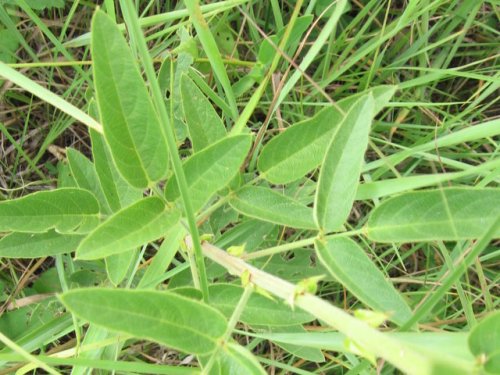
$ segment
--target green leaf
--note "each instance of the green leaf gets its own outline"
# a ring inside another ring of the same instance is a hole
[[[97,201],[93,195],[86,190],[71,188],[64,188],[60,189],[33,193],[17,199],[0,202],[0,231],[37,232],[44,232],[50,229],[54,228],[61,233],[76,231],[83,233],[90,231],[97,225],[99,216],[99,206]]]
[[[346,238],[335,238],[323,242],[319,240],[315,242],[316,251],[319,258],[330,274],[351,292],[355,296],[361,301],[374,310],[389,314],[389,319],[399,325],[403,324],[411,317],[412,312],[399,293],[387,279],[385,275],[376,267],[363,250],[353,240]]]
[[[162,179],[167,174],[168,158],[167,144],[164,133],[152,103],[146,86],[136,65],[135,60],[122,34],[115,23],[103,12],[98,10],[95,14],[92,21],[92,50],[94,81],[99,109],[105,137],[109,145],[115,163],[122,176],[133,186],[139,188],[146,188],[152,183]]]
[[[240,321],[246,324],[253,325],[276,326],[285,326],[305,323],[314,320],[314,317],[308,313],[296,308],[293,311],[290,306],[279,300],[272,300],[254,292],[250,297],[240,317]],[[243,292],[243,288],[239,286],[231,284],[214,284],[209,287],[209,292],[211,305],[219,309],[226,317],[230,317],[240,298]]]
[[[195,152],[199,151],[214,143],[226,135],[226,130],[220,118],[209,101],[192,80],[185,74],[183,74],[181,80],[182,103],[184,108],[184,112],[193,148]]]
[[[90,132],[92,147],[92,151],[95,168],[102,189],[109,206],[113,213],[142,198],[143,194],[142,190],[133,187],[126,181],[122,177],[117,170],[114,164],[108,147],[103,136],[91,128]]]
[[[483,363],[486,370],[492,373],[500,373],[500,311],[496,311],[486,317],[476,326],[472,330],[468,339],[469,348],[473,355],[482,363]]]
[[[343,119],[343,115],[334,107],[330,106],[318,112],[314,117],[292,126],[265,145],[258,160],[258,168],[263,177],[275,184],[283,184],[291,182],[300,178],[320,165],[323,159],[334,132]],[[396,89],[394,86],[380,86],[370,90],[375,99],[374,115],[386,106]],[[363,95],[357,94],[344,99],[336,104],[345,112]]]
[[[84,239],[76,251],[76,258],[84,260],[99,259],[114,254],[122,253],[159,238],[165,234],[169,228],[178,222],[180,215],[177,210],[167,210],[163,201],[156,197],[149,197],[141,200],[119,211],[99,226]]]
[[[99,202],[101,208],[101,212],[108,213],[108,215],[111,211],[100,184],[98,176],[93,163],[80,152],[69,147],[66,152],[71,172],[79,188],[91,191]]]
[[[121,207],[126,207],[142,198],[143,194],[142,190],[133,187],[121,177],[114,164],[108,147],[103,136],[95,131],[90,129],[92,148],[95,169],[105,198],[113,212],[119,211]],[[131,264],[134,260],[137,253],[135,249],[111,255],[105,259],[106,267],[106,272],[110,281],[115,285],[119,285],[126,275]]]
[[[70,291],[59,296],[63,304],[76,315],[83,319],[100,326],[139,338],[151,340],[170,347],[187,353],[204,354],[212,352],[216,347],[218,342],[224,334],[227,327],[226,319],[216,310],[200,302],[180,296],[170,292],[163,292],[140,290],[125,290],[117,289],[85,288]]]
[[[179,223],[171,228],[165,234],[163,242],[150,263],[139,282],[137,288],[154,288],[162,278],[180,247],[180,243],[187,233],[186,229]]]
[[[254,355],[245,348],[235,343],[230,342],[225,345],[223,350],[219,355],[220,374],[234,374],[257,375],[263,375],[267,374],[255,357]]]
[[[105,258],[106,272],[109,280],[114,286],[118,286],[122,282],[126,276],[129,270],[131,264],[132,264],[138,253],[136,249],[132,249],[119,253],[113,254]]]
[[[386,200],[372,211],[365,229],[367,235],[371,240],[379,242],[408,242],[419,241],[472,239],[481,237],[486,229],[490,227],[499,215],[500,199],[500,189],[445,188],[445,189],[406,193]],[[500,229],[495,236],[500,238]]]
[[[56,8],[64,8],[65,4],[65,0],[25,0],[27,5],[31,8],[35,10],[42,10]],[[19,6],[19,2],[15,0],[2,0],[2,5],[7,4],[11,4],[17,6]]]
[[[16,38],[15,33],[8,29],[4,29],[4,27],[0,25],[0,39],[2,42],[0,45],[0,61],[3,61],[5,63],[14,63],[16,60],[16,52],[19,47],[19,42]],[[4,80],[0,80],[0,84],[2,84]]]
[[[357,189],[365,152],[368,145],[368,141],[374,109],[374,100],[371,94],[363,97],[353,104],[335,133],[326,153],[320,172],[314,205],[314,215],[318,228],[327,232],[339,230],[349,216]]]
[[[312,209],[289,197],[279,193],[269,188],[263,187],[248,186],[239,190],[231,197],[230,204],[234,209],[247,216],[277,224],[285,225],[293,228],[314,229],[315,226]]]
[[[192,156],[184,163],[183,167],[188,185],[189,193],[193,208],[196,211],[202,208],[215,193],[226,186],[238,172],[239,168],[243,162],[250,148],[252,139],[250,135],[239,135],[227,137],[197,153]],[[180,196],[175,176],[168,181],[165,191],[166,198],[173,201]]]
[[[82,239],[83,235],[65,234],[60,234],[52,230],[45,233],[22,233],[14,232],[0,239],[0,257],[7,258],[35,258],[53,256],[59,254],[68,253],[74,251]]]

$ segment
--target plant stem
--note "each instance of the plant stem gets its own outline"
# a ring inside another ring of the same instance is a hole
[[[295,285],[265,272],[246,263],[242,259],[229,255],[226,251],[207,243],[203,243],[203,251],[205,256],[226,268],[229,273],[240,276],[245,272],[250,274],[250,279],[253,284],[308,312],[345,335],[365,350],[384,359],[408,374],[429,374],[439,369],[441,359],[429,353],[413,348],[402,341],[391,337],[371,327],[365,322],[355,318],[339,308],[320,298],[308,293],[297,295]],[[465,364],[457,361],[454,365],[463,372]]]
[[[229,340],[234,329],[253,291],[253,286],[250,282],[245,288],[243,293],[238,302],[229,320],[228,324],[227,329],[222,338],[221,343],[212,354],[207,364],[203,369],[202,375],[207,375],[209,374],[215,360],[215,359],[225,343]]]
[[[33,364],[42,369],[46,371],[50,374],[57,375],[61,375],[61,373],[55,370],[43,362],[35,356],[32,355],[21,347],[11,340],[0,331],[0,342],[4,343],[6,347],[10,348],[13,351],[18,354],[23,358],[27,360],[31,364]]]
[[[178,156],[173,125],[170,121],[156,75],[154,71],[152,59],[150,55],[143,35],[131,0],[121,0],[120,3],[124,12],[126,23],[130,30],[136,41],[140,56],[142,60],[144,69],[152,91],[152,96],[156,109],[161,121],[164,125],[163,129],[167,143],[172,165],[175,173],[189,228],[193,241],[194,246],[195,262],[191,267],[196,267],[199,275],[199,280],[204,301],[208,302],[208,284],[203,256],[201,247],[199,234],[194,213],[189,195],[188,186],[179,155]]]
[[[296,249],[307,246],[313,245],[317,238],[316,236],[305,239],[265,249],[242,255],[241,259],[247,260],[254,259],[266,256],[270,256],[287,251]],[[342,237],[351,237],[362,233],[362,230],[355,230],[353,231],[343,232],[325,236],[326,240],[327,239]]]

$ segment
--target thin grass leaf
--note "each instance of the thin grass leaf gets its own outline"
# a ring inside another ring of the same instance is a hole
[[[0,61],[0,75],[36,96],[77,120],[86,125],[90,128],[102,133],[103,130],[101,124],[81,110],[47,89],[43,87],[4,63]]]
[[[185,0],[185,4],[190,16],[190,18],[196,30],[201,43],[213,69],[215,75],[218,79],[223,89],[230,108],[233,119],[235,119],[238,115],[238,110],[235,97],[220,53],[215,40],[206,21],[205,20],[198,0]]]

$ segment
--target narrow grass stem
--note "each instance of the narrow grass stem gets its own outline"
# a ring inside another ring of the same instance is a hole
[[[103,133],[101,124],[84,112],[71,104],[54,93],[38,84],[24,75],[0,61],[0,76],[10,81],[57,108],[77,120],[100,133]]]
[[[21,347],[11,340],[0,331],[0,341],[4,343],[6,346],[25,359],[30,363],[35,365],[53,375],[61,375],[61,373],[55,370],[46,364],[36,357],[32,355]]]
[[[198,0],[185,0],[184,2],[189,13],[192,22],[197,32],[200,41],[213,69],[214,73],[218,79],[225,93],[231,112],[233,119],[238,118],[238,111],[236,101],[230,81],[221,56],[214,38],[204,18],[203,13]]]
[[[231,132],[233,134],[240,134],[243,130],[263,95],[267,86],[270,81],[273,74],[276,69],[281,58],[281,54],[277,51],[269,69],[261,83],[255,91],[236,122]],[[303,0],[298,0],[295,6],[290,20],[278,47],[278,51],[283,51],[289,38],[294,25],[298,16]]]
[[[164,127],[163,127],[173,168],[175,173],[190,232],[193,239],[195,260],[191,267],[196,267],[199,275],[199,280],[204,301],[208,301],[208,284],[205,267],[195,215],[188,192],[188,186],[177,149],[174,133],[161,92],[153,66],[153,62],[149,52],[136,15],[134,7],[131,0],[121,0],[120,3],[125,12],[124,13],[128,26],[136,41],[138,50],[143,63],[144,69],[152,91],[152,96],[157,112]]]
[[[454,268],[449,271],[442,282],[440,286],[436,291],[428,293],[427,296],[430,296],[411,317],[401,328],[402,331],[407,330],[424,318],[443,297],[446,292],[452,287],[474,262],[474,261],[488,245],[494,237],[498,227],[500,227],[500,216],[498,216],[497,220],[488,228],[483,237],[478,240],[473,248],[468,253],[466,252],[454,262]]]
[[[214,352],[211,356],[207,364],[203,369],[202,375],[209,375],[214,362],[217,356],[220,351],[230,338],[233,331],[236,326],[245,307],[253,291],[253,286],[250,282],[244,289],[243,293],[238,302],[228,322],[227,330],[222,338],[221,343]]]

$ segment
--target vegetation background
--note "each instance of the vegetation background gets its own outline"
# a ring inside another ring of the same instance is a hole
[[[500,179],[499,64],[500,5],[494,0],[371,0],[333,1],[232,0],[202,3],[202,10],[216,45],[208,44],[194,27],[183,2],[147,0],[134,2],[166,103],[172,111],[179,154],[183,160],[204,147],[200,140],[186,139],[190,112],[184,108],[204,108],[207,96],[214,111],[204,116],[220,116],[224,127],[254,134],[251,150],[245,157],[241,180],[253,184],[257,178],[259,154],[268,142],[289,128],[352,95],[383,85],[398,86],[393,97],[374,119],[360,179],[364,184],[382,182],[359,191],[346,226],[376,267],[404,298],[414,314],[411,322],[430,334],[420,344],[434,352],[457,345],[456,357],[469,356],[461,351],[470,331],[499,308],[499,240],[486,241],[469,264],[462,259],[476,243],[472,240],[446,241],[441,240],[372,242],[360,235],[371,210],[385,198],[418,188],[470,187],[498,189]],[[99,5],[118,25],[124,22],[123,10],[118,1],[0,0],[0,61],[4,62],[0,76],[0,200],[5,201],[59,186],[71,172],[67,158],[92,157],[92,142],[87,128],[69,114],[54,108],[46,96],[37,94],[36,83],[96,118],[90,45],[91,19]],[[0,350],[0,374],[57,371],[64,373],[88,373],[92,367],[106,373],[182,373],[181,369],[192,370],[208,361],[149,341],[120,337],[105,331],[87,329],[83,321],[69,313],[54,295],[73,287],[116,284],[136,288],[157,254],[159,243],[152,243],[132,262],[117,266],[115,275],[101,261],[73,261],[70,255],[20,257],[3,254],[0,260],[0,329],[3,346]],[[200,233],[210,234],[208,241],[237,253],[245,242],[246,260],[269,273],[315,291],[316,295],[347,311],[377,306],[379,290],[366,283],[361,269],[340,267],[348,274],[340,283],[312,252],[311,227],[288,225],[290,218],[263,218],[234,203],[229,207],[223,199],[200,217]],[[326,331],[326,325],[275,306],[267,313],[265,298],[255,304],[254,316],[239,320],[232,337],[255,356],[238,370],[221,362],[217,371],[260,371],[252,361],[256,360],[270,374],[320,374],[395,373],[399,371],[382,359],[376,361],[372,350],[334,334],[325,345],[316,333]],[[146,286],[169,289],[191,285],[187,256],[180,251],[164,269],[156,270]],[[311,207],[320,171],[316,168],[297,180],[267,185]],[[208,281],[234,281],[223,268],[208,262]],[[485,216],[499,215],[498,193],[480,206]],[[500,339],[493,335],[488,338],[497,357],[489,372],[498,371]],[[15,83],[5,65],[29,78],[24,86]],[[401,323],[375,321],[382,331],[397,331]],[[273,324],[266,326],[257,317],[272,313],[279,311]],[[481,350],[470,363],[484,364]],[[88,351],[77,353],[84,336]],[[191,77],[181,89],[181,74]],[[496,332],[498,318],[486,331]],[[444,332],[465,333],[451,339]],[[295,324],[276,325],[280,318]],[[229,305],[228,318],[238,304]],[[144,64],[139,52],[133,55]]]

